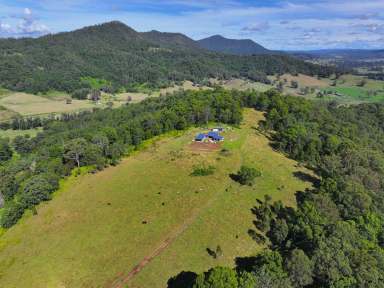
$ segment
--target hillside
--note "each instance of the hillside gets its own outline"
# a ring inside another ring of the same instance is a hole
[[[198,42],[200,46],[206,49],[213,51],[225,53],[239,55],[267,54],[273,53],[272,52],[259,44],[249,39],[243,39],[239,40],[235,39],[227,39],[220,35],[216,35],[200,40]]]
[[[51,202],[38,207],[38,215],[27,217],[0,238],[0,257],[0,287],[119,287],[117,283],[148,255],[152,255],[167,239],[171,239],[170,244],[142,270],[129,281],[129,287],[142,287],[165,288],[168,279],[182,271],[201,271],[215,265],[232,265],[234,257],[248,255],[262,248],[248,236],[247,230],[253,228],[254,217],[250,210],[255,204],[255,198],[262,199],[266,192],[270,193],[274,200],[282,200],[285,205],[295,206],[295,192],[309,187],[310,183],[302,181],[292,175],[300,171],[305,172],[305,168],[297,168],[295,162],[274,151],[269,144],[267,137],[254,133],[254,124],[263,119],[262,113],[246,109],[243,124],[238,128],[225,132],[226,141],[222,144],[232,152],[224,157],[220,151],[204,152],[191,150],[191,140],[199,130],[195,128],[174,137],[164,137],[146,150],[124,160],[121,164],[93,175],[89,174],[68,179]],[[244,163],[254,166],[264,172],[254,187],[241,186],[230,179],[229,174],[237,170]],[[200,163],[208,163],[217,167],[214,175],[202,177],[189,176],[194,166]],[[214,259],[205,251],[209,247],[213,249],[218,245],[222,247],[224,254],[220,259]],[[285,189],[278,189],[283,184]]]
[[[232,287],[261,287],[270,282],[275,287],[346,287],[379,287],[383,280],[384,199],[382,178],[384,173],[384,131],[383,124],[384,106],[379,104],[337,105],[311,101],[298,97],[284,96],[273,90],[262,93],[254,91],[229,91],[217,88],[212,90],[184,91],[165,97],[150,98],[137,104],[80,114],[61,121],[50,121],[36,138],[19,137],[0,140],[0,189],[6,203],[0,211],[0,287],[136,287],[165,287],[168,277],[178,275],[168,281],[168,288],[191,287],[217,287],[231,279]],[[224,127],[224,143],[193,142],[195,135],[218,125]],[[316,175],[303,167],[312,168]]]
[[[197,48],[192,40],[181,34],[163,33],[153,31],[148,33],[139,33],[122,23],[117,21],[84,28],[76,31],[44,36],[36,39],[29,38],[21,39],[0,39],[0,67],[0,86],[13,90],[32,92],[42,92],[54,89],[62,91],[70,92],[83,87],[89,87],[89,83],[80,80],[84,77],[91,77],[105,80],[107,89],[130,88],[138,84],[147,83],[153,86],[167,85],[172,81],[190,80],[196,82],[209,78],[221,78],[242,77],[260,80],[266,80],[265,75],[288,72],[300,72],[304,74],[329,74],[331,69],[307,63],[289,56],[264,55],[243,57],[212,52]]]
[[[160,32],[155,30],[151,30],[153,31],[139,33],[146,40],[157,44],[163,47],[173,48],[177,47],[183,49],[188,49],[192,50],[197,49],[201,49],[197,42],[181,33],[174,33]]]

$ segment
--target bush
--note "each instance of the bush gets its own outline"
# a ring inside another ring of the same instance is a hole
[[[212,175],[214,173],[215,169],[216,168],[210,165],[208,166],[200,165],[198,166],[194,166],[193,171],[191,174],[191,176],[205,176]]]
[[[247,185],[252,186],[256,177],[260,177],[261,176],[261,172],[258,170],[254,168],[245,166],[243,164],[237,174],[232,177],[233,179],[243,185]]]
[[[29,208],[33,206],[38,204],[43,201],[50,200],[51,196],[50,195],[54,190],[58,188],[58,178],[53,176],[51,177],[48,175],[38,175],[32,177],[25,181],[20,198],[21,202],[25,208]]]
[[[9,144],[9,140],[7,139],[0,139],[0,163],[3,162],[7,161],[12,158],[13,152],[12,154],[12,150]]]
[[[23,205],[17,204],[19,203],[10,202],[4,209],[2,214],[0,223],[2,228],[9,228],[15,224],[16,224],[18,220],[22,217],[24,210],[22,206]]]

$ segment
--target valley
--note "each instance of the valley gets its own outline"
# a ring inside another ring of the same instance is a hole
[[[347,1],[225,1],[58,1],[3,1],[0,5],[0,287],[13,288],[384,288],[384,53],[381,34],[384,30],[383,2],[378,0],[362,3]]]

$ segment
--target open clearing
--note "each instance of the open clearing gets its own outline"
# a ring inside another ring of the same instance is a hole
[[[291,81],[297,81],[300,87],[306,87],[304,86],[311,87],[321,88],[328,87],[330,83],[331,82],[327,79],[318,79],[315,77],[310,76],[301,74],[299,74],[296,76],[294,76],[290,74],[283,74],[279,79],[285,82],[289,85],[290,85]],[[271,77],[271,80],[276,80],[276,76],[272,76],[274,77]]]
[[[52,100],[45,97],[24,93],[12,93],[0,99],[0,105],[8,110],[19,114],[23,116],[39,115],[43,114],[58,113],[63,113],[89,109],[96,106],[89,101],[72,100],[72,104],[66,104],[65,100]]]
[[[247,234],[248,229],[253,228],[254,217],[250,211],[257,199],[269,193],[275,200],[280,199],[289,205],[295,205],[294,193],[311,185],[293,176],[296,171],[309,172],[297,167],[296,162],[272,150],[266,137],[259,134],[254,128],[263,117],[261,113],[246,109],[244,123],[241,128],[226,132],[223,147],[231,151],[224,155],[219,151],[201,153],[187,149],[198,129],[193,129],[179,137],[169,137],[159,140],[145,150],[123,160],[121,164],[98,173],[68,178],[53,200],[38,207],[38,216],[27,215],[16,225],[0,237],[0,287],[115,287],[117,282],[132,287],[166,287],[168,279],[182,271],[200,272],[214,265],[233,265],[234,257],[250,255],[261,248]],[[228,175],[237,171],[242,163],[262,170],[262,175],[253,187],[239,185],[231,180]],[[190,177],[193,165],[203,163],[216,166],[215,175],[203,177]],[[159,249],[167,240],[171,239],[164,249],[143,267],[141,271],[125,282],[127,275],[140,263]],[[223,256],[215,260],[206,253],[207,248],[215,249],[218,244],[222,247]]]

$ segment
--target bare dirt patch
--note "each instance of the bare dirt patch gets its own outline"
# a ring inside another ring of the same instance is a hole
[[[221,143],[200,142],[193,142],[189,145],[189,149],[193,151],[206,152],[210,152],[219,150],[221,147]]]

